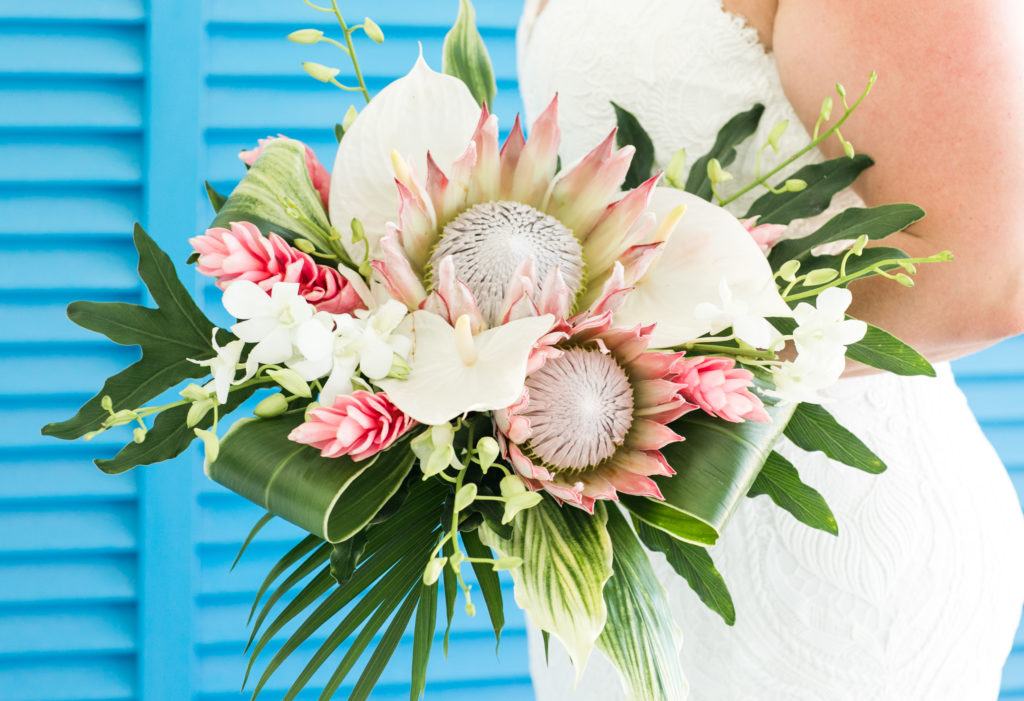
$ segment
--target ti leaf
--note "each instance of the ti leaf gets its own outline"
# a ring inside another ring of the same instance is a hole
[[[617,125],[616,140],[617,146],[621,148],[630,145],[634,146],[635,151],[625,178],[622,188],[628,190],[638,186],[650,178],[654,163],[655,154],[653,142],[634,115],[614,102],[611,102],[615,112]]]
[[[606,509],[608,516],[607,528],[613,547],[613,575],[605,586],[603,595],[608,611],[607,622],[597,641],[597,646],[620,671],[628,698],[634,701],[685,701],[690,688],[678,659],[683,637],[671,614],[665,589],[653,571],[648,554],[644,551],[628,523],[615,506]]]
[[[869,324],[864,339],[847,347],[846,358],[899,375],[908,376],[920,375],[932,377],[936,376],[935,368],[923,356],[910,346],[888,332]]]
[[[332,543],[341,542],[363,529],[377,513],[399,489],[412,467],[415,458],[406,441],[401,441],[371,461],[356,462],[346,456],[324,459],[316,449],[290,441],[287,436],[302,420],[302,415],[284,415],[270,419],[243,419],[235,423],[221,442],[218,459],[206,465],[206,473],[210,478],[273,513]]]
[[[685,579],[690,587],[707,607],[721,616],[725,623],[731,626],[735,624],[736,616],[735,607],[723,577],[716,568],[706,548],[676,539],[660,530],[651,527],[639,520],[634,519],[634,525],[641,540],[648,549],[662,552],[676,573]]]
[[[113,411],[138,409],[148,401],[185,380],[207,376],[208,369],[190,361],[211,358],[214,354],[211,342],[213,325],[200,310],[178,278],[171,260],[146,233],[141,226],[135,225],[134,242],[139,254],[139,274],[157,305],[156,309],[124,303],[73,302],[68,308],[69,319],[83,328],[103,334],[116,343],[139,346],[143,354],[140,360],[107,380],[99,393],[84,404],[75,416],[65,421],[46,425],[41,433],[63,439],[75,439],[99,427],[109,414],[100,404],[104,395],[111,396]],[[149,462],[166,459],[174,454],[161,455],[152,454]]]
[[[265,235],[276,233],[291,243],[298,238],[305,238],[326,251],[330,250],[326,240],[331,229],[319,192],[313,186],[306,164],[305,146],[299,142],[289,138],[276,138],[268,141],[262,148],[260,155],[218,211],[210,226],[228,228],[231,222],[250,222]]]
[[[475,18],[475,10],[470,0],[460,0],[460,8],[455,24],[445,37],[442,59],[442,72],[460,79],[465,83],[478,104],[485,104],[490,110],[497,90],[493,69],[484,41],[477,28]]]
[[[776,505],[792,514],[799,521],[811,527],[838,536],[838,527],[835,517],[821,494],[801,480],[797,469],[782,455],[772,452],[747,496],[768,495]]]
[[[511,570],[516,603],[528,613],[531,621],[540,628],[548,631],[564,644],[576,669],[577,678],[581,675],[595,643],[606,622],[607,610],[602,594],[605,584],[612,575],[612,544],[606,528],[607,512],[600,503],[593,516],[573,506],[559,506],[551,498],[544,498],[538,505],[520,513],[511,539],[501,539],[485,527],[480,528],[481,541],[502,555],[522,558],[523,565]]]
[[[869,208],[852,207],[842,211],[811,234],[805,237],[780,241],[772,250],[769,258],[774,270],[784,262],[791,259],[806,261],[811,255],[811,250],[819,246],[837,241],[853,239],[865,234],[872,240],[880,239],[902,230],[923,218],[925,214],[923,209],[915,205],[898,203]]]
[[[718,133],[715,141],[710,151],[695,161],[690,170],[686,183],[685,190],[710,202],[712,196],[711,183],[706,170],[711,159],[717,159],[723,168],[729,166],[737,156],[736,146],[755,133],[765,108],[763,104],[755,104],[750,110],[738,114],[729,120]]]
[[[788,224],[793,220],[811,217],[824,212],[828,207],[833,196],[853,183],[860,173],[873,164],[873,159],[863,154],[858,154],[854,158],[842,157],[803,167],[789,177],[807,182],[807,188],[797,192],[789,191],[778,194],[769,192],[754,201],[744,218],[758,216],[758,224]]]
[[[671,426],[686,440],[663,447],[662,452],[668,462],[677,472],[674,476],[653,478],[664,495],[663,500],[620,494],[621,502],[635,517],[676,537],[700,545],[710,545],[715,543],[723,526],[749,489],[789,417],[792,407],[765,407],[773,419],[770,423],[749,422],[731,423],[696,412],[685,416]]]
[[[800,403],[796,408],[785,432],[785,436],[800,448],[809,451],[821,451],[829,458],[872,474],[878,474],[886,470],[886,464],[877,456],[855,435],[838,423],[830,413],[818,404]]]

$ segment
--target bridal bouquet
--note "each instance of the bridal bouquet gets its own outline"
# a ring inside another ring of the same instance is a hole
[[[677,659],[681,638],[647,552],[658,550],[709,606],[731,624],[737,613],[707,551],[742,498],[765,495],[810,527],[839,532],[824,500],[772,446],[780,436],[858,469],[878,473],[886,466],[822,407],[820,392],[839,379],[847,358],[900,374],[932,374],[927,361],[892,335],[846,316],[850,281],[876,274],[906,285],[920,260],[867,242],[903,229],[924,215],[907,203],[843,211],[804,239],[783,238],[789,222],[818,214],[872,162],[843,141],[847,156],[780,175],[801,154],[833,136],[861,100],[847,104],[833,123],[828,99],[807,148],[728,194],[735,146],[756,132],[760,105],[726,123],[712,149],[686,172],[683,152],[655,173],[651,141],[631,113],[615,105],[619,126],[578,163],[560,164],[557,97],[524,134],[518,119],[500,146],[497,117],[488,111],[496,83],[468,1],[462,0],[458,21],[445,41],[443,74],[423,62],[370,99],[355,58],[354,33],[384,41],[371,19],[351,28],[335,6],[317,9],[337,15],[344,43],[307,28],[288,37],[299,43],[335,42],[352,58],[359,86],[342,86],[333,67],[304,63],[310,76],[365,95],[368,104],[335,129],[340,144],[331,174],[300,141],[273,137],[241,155],[249,170],[228,198],[208,189],[216,214],[209,229],[190,239],[198,272],[215,280],[234,325],[215,329],[176,277],[173,264],[139,226],[135,231],[140,273],[158,307],[76,301],[67,311],[72,322],[141,350],[141,359],[115,376],[71,419],[44,427],[45,434],[71,440],[121,426],[133,427],[132,442],[97,466],[111,474],[175,457],[198,437],[205,446],[207,476],[267,510],[251,535],[276,516],[309,532],[269,573],[257,596],[250,666],[286,625],[295,627],[260,675],[253,696],[298,646],[323,627],[327,635],[284,697],[292,700],[325,663],[334,667],[319,698],[330,699],[374,643],[348,698],[366,699],[410,624],[413,638],[411,699],[421,696],[438,616],[439,586],[449,627],[461,589],[469,613],[476,611],[465,575],[471,567],[497,637],[504,622],[498,570],[510,571],[517,603],[536,625],[565,645],[580,673],[595,646],[618,668],[631,699],[683,700],[688,689]],[[758,187],[765,191],[739,220],[721,206]],[[772,130],[760,153],[777,152],[784,122]],[[179,397],[160,405],[146,404],[174,387]],[[819,255],[822,247],[843,241],[847,247]]]

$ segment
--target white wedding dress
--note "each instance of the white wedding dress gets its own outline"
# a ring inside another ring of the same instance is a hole
[[[938,378],[902,378],[887,374],[844,380],[831,392],[830,410],[886,461],[890,469],[878,477],[782,446],[807,482],[823,494],[837,516],[841,535],[834,537],[806,527],[763,497],[744,501],[712,553],[732,592],[738,620],[732,629],[708,610],[661,558],[654,559],[685,637],[681,660],[691,684],[691,701],[994,701],[1024,600],[1024,520],[1006,471],[981,432],[946,364],[938,365]],[[552,0],[537,18],[537,0],[528,0],[519,33],[519,71],[527,118],[532,121],[558,91],[564,162],[571,162],[605,136],[615,123],[610,99],[634,113],[653,138],[660,167],[682,146],[692,160],[706,152],[721,124],[759,101],[767,106],[760,131],[749,143],[763,144],[769,129],[782,118],[791,122],[783,151],[791,153],[808,139],[782,91],[773,59],[741,19],[725,12],[719,0]],[[545,665],[539,633],[531,629],[531,664],[538,701],[615,701],[626,698],[609,663],[596,652],[574,695],[570,664],[559,643],[552,641],[550,666]],[[741,182],[753,172],[753,149],[745,149],[730,169]]]

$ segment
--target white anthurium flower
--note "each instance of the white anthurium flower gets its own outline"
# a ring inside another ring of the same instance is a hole
[[[208,367],[214,379],[204,387],[215,391],[218,403],[223,405],[227,400],[231,384],[234,380],[237,368],[244,345],[244,341],[239,339],[233,340],[222,347],[218,345],[216,338],[218,329],[214,328],[212,332],[211,345],[216,354],[213,358],[201,361],[189,360],[199,365]]]
[[[845,347],[862,339],[867,331],[867,324],[859,320],[845,318],[845,313],[852,301],[852,294],[847,288],[831,287],[819,294],[814,305],[805,302],[799,303],[792,313],[798,325],[793,334],[797,350],[801,355],[812,354],[831,356],[845,354]]]
[[[305,380],[318,378],[312,365],[321,368],[329,353],[334,321],[331,314],[319,312],[300,295],[298,283],[277,282],[269,294],[251,281],[237,279],[225,291],[222,299],[225,309],[240,321],[231,327],[231,331],[243,341],[257,344],[250,350],[246,363],[246,371],[242,381],[252,377],[260,364],[284,363],[303,367],[302,361],[313,361],[304,371],[298,370]],[[299,333],[308,338],[316,338],[317,342],[307,342],[307,348],[328,349],[312,357],[301,354],[295,346]]]
[[[713,333],[731,327],[736,337],[753,347],[765,349],[770,348],[783,336],[762,316],[750,313],[750,306],[748,302],[736,299],[725,277],[720,282],[719,295],[720,303],[708,302],[700,302],[693,311],[694,318],[708,321],[710,326],[709,331]]]
[[[718,330],[712,319],[698,317],[694,311],[705,302],[717,306],[721,301],[721,286],[723,278],[730,291],[732,305],[745,305],[746,317],[790,316],[789,308],[780,296],[767,260],[742,224],[727,211],[696,196],[674,188],[655,188],[648,211],[654,213],[660,222],[681,205],[685,205],[685,211],[656,258],[625,299],[615,316],[615,324],[625,326],[656,323],[651,348],[674,347]]]
[[[551,329],[555,317],[551,315],[524,318],[472,335],[468,316],[462,316],[453,328],[441,317],[431,312],[420,310],[411,315],[413,345],[409,361],[410,369],[406,380],[386,379],[376,383],[399,409],[422,424],[438,425],[471,411],[488,411],[508,407],[519,399],[523,390],[528,360],[535,343]]]
[[[434,72],[420,56],[410,73],[381,90],[363,110],[345,134],[338,148],[331,177],[329,207],[332,224],[340,233],[350,254],[357,260],[362,260],[363,246],[352,246],[350,223],[354,217],[362,222],[373,253],[377,253],[376,242],[384,233],[385,223],[398,221],[398,198],[391,155],[394,150],[407,159],[420,175],[426,174],[426,156],[428,149],[438,163],[451,163],[461,155],[470,141],[480,116],[480,107],[462,81],[454,77]]]

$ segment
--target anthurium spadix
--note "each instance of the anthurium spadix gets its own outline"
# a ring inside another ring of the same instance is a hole
[[[720,304],[723,280],[730,290],[732,306],[743,310],[747,317],[790,316],[790,311],[778,292],[770,266],[756,243],[740,222],[725,210],[696,196],[674,188],[657,187],[654,191],[647,209],[662,221],[682,204],[685,210],[645,273],[633,283],[634,289],[627,295],[615,315],[616,325],[658,324],[652,333],[651,347],[662,348],[675,346],[692,341],[705,334],[722,331],[715,318],[698,313],[699,305]]]
[[[421,310],[411,314],[411,333],[413,345],[409,360],[410,369],[405,380],[385,379],[377,382],[397,407],[407,415],[423,424],[438,425],[471,411],[485,411],[501,409],[513,404],[521,394],[527,370],[527,363],[535,343],[552,328],[554,318],[549,315],[523,318],[482,332],[473,336],[466,316],[461,317],[454,327],[435,313]]]

